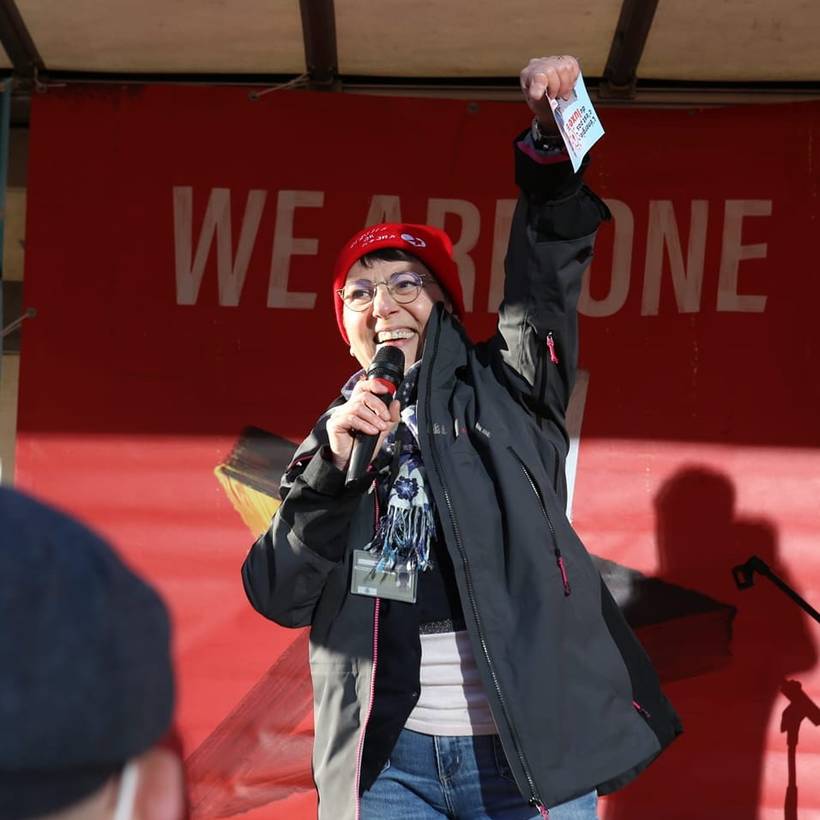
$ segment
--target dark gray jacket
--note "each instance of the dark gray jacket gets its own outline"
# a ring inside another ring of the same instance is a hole
[[[430,316],[419,377],[417,410],[421,453],[455,573],[473,651],[506,755],[522,795],[534,805],[553,806],[596,788],[604,794],[628,782],[681,731],[677,717],[662,693],[648,658],[630,630],[565,515],[564,465],[567,449],[564,415],[574,378],[577,356],[577,302],[582,274],[591,259],[595,228],[609,213],[565,163],[539,166],[519,151],[516,178],[522,190],[511,231],[498,333],[486,343],[473,345],[458,322],[439,305]],[[284,501],[268,532],[253,546],[242,569],[248,599],[259,612],[285,626],[309,626],[315,717],[314,776],[320,795],[320,818],[357,818],[364,732],[372,707],[378,638],[379,601],[349,594],[351,552],[371,540],[375,520],[374,493],[367,483],[345,490],[344,475],[326,458],[324,416],[298,450],[282,484]]]

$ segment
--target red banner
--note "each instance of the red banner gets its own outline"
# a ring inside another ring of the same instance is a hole
[[[106,533],[163,592],[174,614],[179,691],[178,720],[189,754],[195,817],[306,818],[314,812],[309,767],[311,708],[304,634],[279,629],[250,611],[238,571],[265,506],[266,482],[354,369],[335,327],[329,273],[341,242],[366,223],[392,218],[442,225],[453,236],[468,308],[467,327],[476,339],[493,331],[514,192],[511,141],[530,119],[522,105],[277,92],[251,102],[246,89],[167,86],[52,90],[33,99],[24,300],[39,313],[25,329],[21,372],[17,474],[19,484],[75,513]],[[606,820],[641,817],[778,818],[799,816],[820,818],[819,627],[766,577],[739,591],[731,570],[755,554],[800,595],[819,605],[820,458],[817,306],[820,300],[812,247],[820,213],[817,197],[818,103],[705,110],[600,110],[607,135],[597,148],[587,181],[609,202],[615,220],[603,227],[581,302],[581,365],[588,374],[572,517],[590,550],[601,558],[685,723],[685,735],[633,785],[603,802]],[[250,424],[274,434],[261,440],[241,431]]]

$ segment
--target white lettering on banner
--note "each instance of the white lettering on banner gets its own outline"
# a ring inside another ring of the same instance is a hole
[[[313,292],[290,292],[287,288],[288,284],[290,260],[293,255],[316,255],[318,251],[318,238],[297,238],[293,236],[294,211],[298,207],[322,207],[324,200],[324,191],[288,191],[284,190],[279,192],[271,261],[271,267],[267,303],[268,307],[299,309],[314,309],[317,294]]]
[[[717,310],[723,312],[764,312],[767,296],[759,294],[738,294],[738,268],[741,260],[765,258],[767,254],[767,243],[761,243],[745,246],[741,244],[742,226],[744,216],[770,216],[772,212],[772,200],[726,200],[717,300]]]
[[[622,308],[629,293],[634,232],[634,218],[631,210],[623,201],[607,198],[605,202],[612,213],[614,224],[614,237],[609,289],[605,298],[599,300],[593,299],[590,293],[590,279],[592,272],[592,265],[587,269],[583,277],[578,307],[579,313],[591,317],[606,317],[614,314]]]
[[[230,197],[230,189],[216,188],[211,190],[192,262],[193,234],[193,189],[189,186],[173,187],[174,234],[176,287],[176,302],[181,305],[196,304],[205,267],[214,235],[217,242],[217,267],[219,304],[226,306],[238,305],[267,195],[265,190],[252,190],[248,193],[236,256],[233,260]]]
[[[684,264],[674,209],[668,200],[654,200],[649,203],[649,218],[642,298],[642,315],[657,315],[659,310],[661,276],[663,267],[663,247],[667,248],[677,306],[680,313],[696,312],[701,309],[707,227],[709,210],[707,200],[692,200],[687,260]],[[741,244],[742,221],[745,216],[769,216],[772,210],[772,200],[726,200],[717,299],[717,311],[750,312],[764,312],[766,295],[738,294],[738,263],[745,259],[766,258],[767,243],[745,246]],[[629,292],[634,225],[633,213],[625,203],[615,200],[606,200],[614,217],[613,257],[609,291],[603,300],[594,300],[590,294],[591,266],[584,275],[578,311],[585,316],[598,317],[613,315],[624,306]]]
[[[504,264],[509,236],[516,204],[516,199],[502,199],[496,201],[493,235],[489,292],[488,297],[488,312],[496,313],[503,299],[505,271]]]
[[[684,257],[675,208],[671,200],[649,200],[640,313],[645,316],[658,316],[666,270],[670,279],[678,312],[685,314],[701,311],[705,299],[721,312],[761,313],[766,309],[766,294],[739,293],[740,262],[767,257],[768,243],[742,245],[743,219],[772,215],[772,199],[725,200],[720,261],[714,260],[712,270],[718,266],[716,301],[703,295],[709,215],[721,212],[704,199],[691,200],[688,239]],[[194,235],[192,186],[176,186],[172,188],[173,202],[176,300],[179,305],[196,305],[215,236],[219,305],[238,306],[269,192],[258,189],[248,191],[235,255],[231,219],[231,189],[211,188],[198,235]],[[294,237],[294,215],[297,208],[323,208],[325,196],[323,191],[278,191],[267,298],[267,307],[309,310],[315,308],[317,293],[288,291],[291,259],[295,256],[316,256],[319,248],[318,237]],[[583,277],[578,306],[579,313],[594,318],[614,315],[626,305],[632,285],[638,286],[638,272],[632,270],[635,224],[633,210],[622,200],[606,199],[614,220],[611,268],[608,272],[608,287],[603,298],[592,297],[592,277],[607,277],[593,262]],[[474,305],[476,264],[472,254],[480,239],[481,213],[476,204],[464,199],[429,198],[427,208],[427,223],[443,228],[449,213],[458,217],[462,226],[453,248],[468,312],[485,310],[483,305]],[[496,312],[503,298],[505,251],[516,203],[512,198],[495,201],[487,311]],[[370,199],[366,224],[402,220],[400,196],[377,194]]]
[[[461,221],[461,231],[458,241],[453,244],[453,256],[457,264],[463,292],[465,309],[469,312],[473,310],[475,282],[475,262],[469,254],[474,248],[480,235],[480,213],[476,205],[464,199],[448,199],[430,198],[428,202],[427,223],[443,230],[447,214],[457,215]]]
[[[397,223],[402,222],[400,197],[395,195],[383,195],[377,194],[372,196],[365,223],[365,227],[367,227],[384,222],[392,222]]]
[[[700,310],[703,278],[708,214],[708,200],[692,200],[687,258],[684,264],[673,203],[668,200],[652,200],[649,204],[649,214],[641,315],[658,315],[659,310],[664,251],[666,246],[677,305],[680,313],[694,313]]]

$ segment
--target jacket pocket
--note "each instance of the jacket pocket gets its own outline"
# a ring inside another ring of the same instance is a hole
[[[565,596],[569,596],[571,592],[571,585],[564,558],[559,545],[556,530],[551,516],[538,485],[533,472],[513,448],[509,445],[508,449],[518,463],[533,494],[542,515],[549,534],[558,572]]]
[[[558,498],[562,498],[562,486],[561,475],[563,462],[557,446],[553,441],[549,441],[549,451],[553,459],[550,470],[552,481],[552,488]]]

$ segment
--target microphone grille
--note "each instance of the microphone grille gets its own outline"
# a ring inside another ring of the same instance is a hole
[[[398,378],[399,382],[403,377],[405,364],[405,357],[403,352],[397,347],[390,345],[384,345],[378,350],[367,371],[369,377],[391,375]]]

